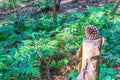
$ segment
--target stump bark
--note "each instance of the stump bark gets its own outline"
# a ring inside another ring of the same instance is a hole
[[[101,38],[94,40],[83,40],[83,48],[82,52],[83,50],[82,55],[82,68],[77,78],[77,80],[98,80],[99,78],[99,73],[100,59],[100,50],[101,42]]]

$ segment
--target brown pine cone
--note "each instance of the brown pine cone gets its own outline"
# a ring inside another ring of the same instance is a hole
[[[99,31],[95,26],[89,25],[85,28],[85,34],[87,39],[90,40],[98,39],[100,36]]]

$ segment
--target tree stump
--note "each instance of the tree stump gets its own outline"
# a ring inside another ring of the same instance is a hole
[[[83,40],[83,45],[82,52],[83,50],[82,55],[82,68],[77,78],[77,80],[98,80],[99,78],[99,71],[100,61],[99,63],[100,59],[100,48],[102,41],[101,43],[101,38],[93,40]]]

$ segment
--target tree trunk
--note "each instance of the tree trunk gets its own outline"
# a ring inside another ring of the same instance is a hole
[[[83,46],[82,61],[82,68],[77,78],[77,80],[98,80],[99,78],[99,67],[100,61],[99,63],[100,59],[100,51],[101,39],[98,39],[94,40],[84,40],[83,42]]]
[[[61,0],[57,0],[56,3],[56,10],[58,11],[60,7]]]
[[[56,0],[53,0],[53,5],[54,3],[53,10],[53,17],[55,20],[57,15],[56,4]]]

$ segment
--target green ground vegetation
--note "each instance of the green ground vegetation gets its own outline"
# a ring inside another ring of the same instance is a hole
[[[102,80],[119,80],[116,76],[120,74],[120,71],[115,69],[116,66],[119,66],[120,62],[120,30],[120,17],[119,15],[115,13],[111,15],[107,15],[113,6],[113,4],[106,4],[100,7],[89,7],[88,11],[82,12],[72,11],[68,14],[61,13],[57,15],[57,19],[55,21],[53,18],[50,14],[46,13],[38,14],[36,16],[32,16],[28,14],[25,16],[20,16],[18,22],[18,18],[15,14],[1,22],[0,27],[0,80],[27,80],[32,79],[39,78],[39,80],[46,80],[47,77],[45,73],[46,69],[46,65],[49,64],[50,72],[51,76],[54,77],[52,76],[56,74],[58,75],[62,75],[62,68],[64,68],[73,61],[74,63],[74,61],[71,57],[75,55],[82,41],[85,36],[84,30],[86,26],[90,24],[95,26],[100,30],[101,36],[105,38],[106,40],[104,44],[104,48],[101,51],[102,56],[105,60],[101,63],[100,68],[100,75],[99,79]],[[67,76],[67,79],[73,80],[77,77],[78,73],[76,69],[77,68],[72,68],[71,70],[65,73],[65,76]],[[77,66],[77,63],[73,64],[71,65],[73,66]],[[7,24],[8,21],[12,23],[14,24]],[[8,4],[11,5],[11,3]]]

